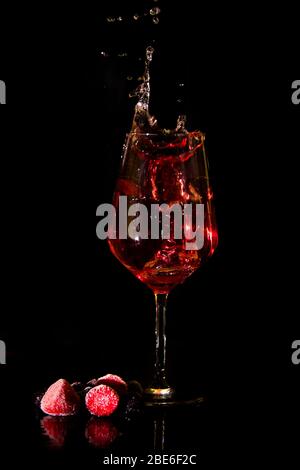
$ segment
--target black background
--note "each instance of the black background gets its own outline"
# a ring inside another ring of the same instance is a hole
[[[73,7],[63,11],[61,6],[53,5],[12,15],[9,28],[2,29],[0,73],[7,85],[8,108],[1,108],[2,294],[0,336],[8,345],[7,366],[0,366],[2,450],[7,450],[11,468],[14,458],[40,469],[52,466],[70,468],[82,461],[94,464],[101,458],[80,444],[58,453],[50,452],[41,437],[31,404],[31,394],[60,377],[83,380],[109,372],[146,381],[151,371],[153,343],[153,295],[114,259],[105,243],[96,239],[94,213],[99,203],[110,202],[118,170],[124,136],[130,126],[134,102],[127,99],[136,82],[125,77],[141,75],[143,50],[155,38],[152,72],[152,110],[163,125],[173,126],[178,108],[175,102],[179,82],[185,82],[188,127],[205,130],[221,241],[213,259],[170,295],[168,321],[170,379],[192,391],[200,390],[209,400],[197,414],[188,412],[168,417],[168,449],[199,452],[201,465],[211,467],[218,462],[244,467],[247,461],[270,463],[281,458],[285,466],[296,456],[297,424],[299,420],[299,368],[291,363],[291,343],[299,337],[298,289],[297,160],[299,153],[299,108],[291,103],[291,84],[296,77],[292,20],[282,12],[281,23],[274,10],[270,19],[255,9],[219,6],[214,9],[187,1],[176,8],[172,2],[163,2],[160,25],[152,26],[148,17],[141,25],[107,25],[105,15],[130,15],[147,7],[146,2]],[[135,455],[151,448],[151,424],[146,420],[121,441],[117,452]],[[290,36],[283,41],[279,24],[289,23]],[[109,50],[111,57],[103,60],[99,52]],[[128,51],[128,58],[116,58],[119,51]]]

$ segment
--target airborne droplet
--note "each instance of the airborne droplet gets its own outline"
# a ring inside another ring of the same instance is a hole
[[[151,9],[150,10],[150,15],[153,16],[158,15],[160,12],[161,11],[160,8],[156,7],[155,7]]]
[[[152,20],[154,24],[158,24],[160,20],[159,19],[159,18],[155,16],[154,18],[153,16],[153,20]]]
[[[150,61],[148,62],[152,61],[152,57],[154,52],[154,48],[152,46],[148,46],[146,49],[146,55],[147,61]]]
[[[186,122],[187,120],[186,115],[179,115],[177,120],[177,124],[176,131],[185,131]]]
[[[118,22],[122,22],[123,20],[122,16],[119,16],[117,19]]]
[[[116,21],[116,18],[112,17],[107,17],[106,20],[108,23],[112,23]]]

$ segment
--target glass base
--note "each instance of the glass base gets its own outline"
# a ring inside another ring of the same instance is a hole
[[[144,393],[145,395],[145,400],[151,402],[160,402],[169,400],[173,398],[175,393],[174,389],[170,387],[160,388],[153,387],[150,387],[146,388]]]
[[[176,407],[197,406],[201,405],[205,401],[204,397],[199,395],[195,396],[191,396],[175,393],[175,389],[169,387],[163,389],[149,388],[145,390],[144,395],[144,402],[145,406],[150,407]]]

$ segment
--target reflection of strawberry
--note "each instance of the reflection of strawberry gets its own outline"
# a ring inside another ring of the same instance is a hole
[[[110,416],[117,408],[119,404],[119,396],[117,392],[113,389],[107,385],[101,384],[91,389],[87,394],[85,400],[87,409],[89,410],[91,414],[101,417],[104,416]]]
[[[103,448],[107,447],[112,444],[113,441],[118,437],[119,433],[117,429],[109,420],[105,419],[91,418],[86,427],[85,435],[90,444],[94,446],[99,448]]]
[[[65,439],[67,435],[68,429],[68,424],[65,418],[61,418],[52,416],[45,416],[41,421],[41,426],[44,433],[50,439],[52,444],[58,447],[62,447],[64,445]]]
[[[115,390],[121,395],[126,393],[127,391],[127,384],[122,378],[117,375],[112,374],[108,374],[99,378],[97,381],[97,385],[103,384],[107,385]]]
[[[80,404],[80,399],[78,395],[67,381],[63,379],[60,379],[49,387],[42,399],[40,405],[42,411],[47,414],[54,416],[65,416],[72,415],[76,414],[79,408]]]

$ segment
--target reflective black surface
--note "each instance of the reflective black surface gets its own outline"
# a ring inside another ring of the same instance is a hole
[[[298,288],[297,270],[299,254],[297,228],[299,173],[299,108],[291,104],[291,85],[296,54],[292,51],[293,39],[282,45],[283,36],[254,8],[242,18],[226,4],[219,13],[201,4],[197,13],[195,2],[187,2],[179,9],[164,13],[159,31],[157,54],[153,64],[153,112],[166,124],[172,123],[177,106],[173,101],[177,80],[186,83],[188,123],[206,132],[211,175],[215,193],[220,245],[211,261],[170,295],[168,322],[168,355],[170,382],[188,394],[206,397],[200,408],[179,408],[163,411],[146,410],[144,415],[132,423],[116,422],[104,426],[114,440],[108,448],[95,447],[95,435],[101,435],[101,423],[89,422],[89,417],[59,421],[43,418],[33,404],[33,395],[62,376],[70,381],[85,380],[110,372],[148,383],[153,361],[153,295],[110,255],[107,245],[95,238],[95,209],[101,203],[110,202],[118,172],[124,136],[130,126],[133,104],[127,97],[133,84],[125,78],[136,69],[135,52],[142,53],[148,34],[144,28],[142,46],[137,45],[138,36],[129,28],[122,37],[101,27],[110,4],[104,10],[80,7],[80,11],[51,8],[37,22],[37,14],[15,12],[11,28],[2,19],[0,78],[6,80],[9,106],[1,121],[1,265],[2,269],[0,337],[7,345],[7,366],[0,366],[0,392],[1,468],[95,468],[110,454],[142,456],[164,448],[164,452],[196,454],[200,468],[243,468],[282,463],[282,468],[292,468],[298,460],[299,436],[299,366],[291,364],[291,343],[299,337]],[[117,49],[121,44],[134,52],[133,62],[105,61],[97,55],[108,43]],[[182,40],[177,61],[178,35]],[[168,88],[171,69],[175,78]],[[19,40],[10,38],[15,30]],[[292,55],[286,65],[288,50]]]

